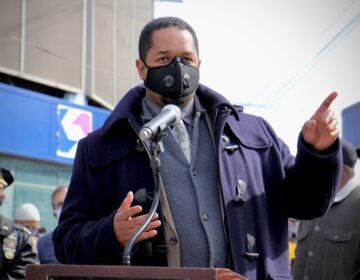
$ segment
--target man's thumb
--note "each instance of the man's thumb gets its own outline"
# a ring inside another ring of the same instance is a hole
[[[119,208],[119,211],[124,211],[130,208],[131,204],[133,201],[133,192],[131,191],[129,191],[127,195],[123,201],[122,202]]]

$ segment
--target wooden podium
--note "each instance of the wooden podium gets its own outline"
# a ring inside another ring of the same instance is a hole
[[[216,268],[217,269],[201,268],[181,268],[159,267],[120,266],[109,266],[87,265],[47,265],[28,265],[26,269],[26,279],[29,280],[153,280],[162,279],[185,280],[246,280],[246,278],[228,269]]]

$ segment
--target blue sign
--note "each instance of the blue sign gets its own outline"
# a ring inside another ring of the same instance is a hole
[[[13,155],[49,161],[72,164],[75,154],[78,141],[92,131],[102,126],[104,122],[110,113],[110,111],[92,106],[82,106],[74,104],[62,99],[49,96],[31,91],[0,83],[0,111],[2,116],[0,119],[0,153]]]
[[[58,137],[58,145],[56,151],[57,156],[67,158],[74,158],[77,146],[78,141],[82,138],[88,135],[93,129],[93,124],[92,120],[93,116],[91,111],[76,108],[58,103],[57,108],[58,123],[57,121],[58,129],[57,133]]]

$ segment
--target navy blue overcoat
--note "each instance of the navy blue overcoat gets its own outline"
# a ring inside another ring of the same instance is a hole
[[[339,140],[324,153],[316,153],[299,137],[296,158],[291,155],[289,149],[263,118],[247,114],[240,109],[231,105],[224,97],[201,84],[196,93],[201,103],[211,116],[215,139],[220,185],[224,207],[226,230],[231,250],[231,269],[251,279],[292,279],[289,272],[287,218],[292,217],[298,219],[310,219],[324,214],[332,201],[338,184],[341,166]],[[137,86],[128,92],[119,103],[102,127],[81,140],[78,145],[70,186],[62,212],[59,224],[54,233],[55,250],[58,258],[62,263],[79,264],[105,264],[109,265],[122,264],[122,248],[117,242],[113,228],[113,218],[122,201],[130,190],[135,193],[144,187],[149,195],[153,192],[153,179],[148,155],[138,138],[138,133],[142,125],[141,118],[141,101],[145,94],[144,86]],[[156,237],[148,241],[136,245],[132,258],[132,265],[167,266],[164,232],[160,229]],[[239,182],[244,182],[246,187],[241,192],[241,202],[234,199],[238,193]],[[151,200],[141,203],[145,213],[149,208]],[[234,149],[225,148],[233,145]]]

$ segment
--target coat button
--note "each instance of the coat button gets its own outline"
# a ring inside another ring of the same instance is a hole
[[[196,169],[192,169],[194,170],[192,172],[193,176],[197,176],[199,173],[200,172]]]
[[[170,245],[174,246],[175,245],[179,242],[178,241],[176,237],[171,237],[169,240]]]
[[[242,194],[246,192],[248,187],[246,182],[240,179],[237,179],[237,188],[238,194]]]
[[[209,220],[209,216],[205,213],[203,214],[202,215],[202,220],[204,221],[208,221]]]

